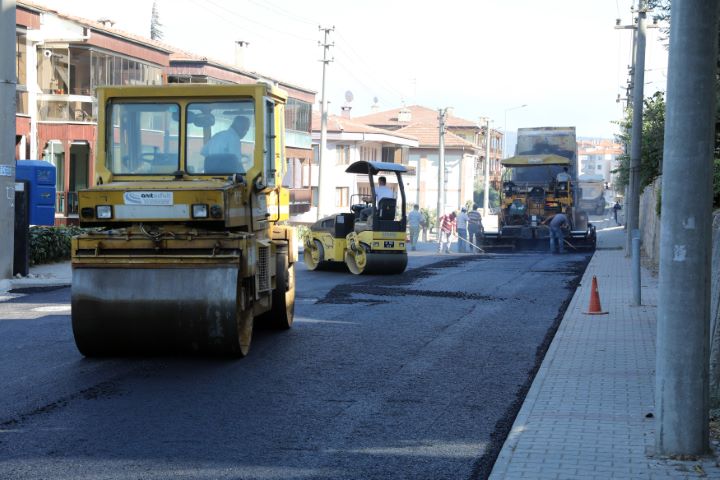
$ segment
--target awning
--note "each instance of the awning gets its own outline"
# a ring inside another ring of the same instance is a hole
[[[568,158],[553,154],[544,154],[542,155],[518,155],[501,160],[501,165],[509,167],[527,166],[546,165],[568,165],[572,162]]]

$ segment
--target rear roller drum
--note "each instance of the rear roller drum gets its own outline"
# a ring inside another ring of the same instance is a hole
[[[272,294],[272,307],[270,311],[263,314],[259,318],[264,324],[273,329],[284,330],[291,328],[294,317],[295,285],[295,274],[294,265],[289,265],[287,252],[279,252],[277,260],[276,288]]]

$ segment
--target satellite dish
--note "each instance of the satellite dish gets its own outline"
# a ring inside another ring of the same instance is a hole
[[[348,103],[353,101],[354,97],[353,93],[349,90],[345,92],[345,99]]]
[[[373,101],[376,105],[377,104],[379,100],[377,96],[376,96],[374,98],[373,96]]]

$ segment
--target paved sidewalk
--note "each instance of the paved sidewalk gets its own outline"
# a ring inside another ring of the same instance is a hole
[[[70,262],[68,259],[67,261],[31,266],[27,277],[16,277],[9,279],[0,279],[0,295],[11,290],[29,288],[39,288],[71,285],[72,277]]]
[[[694,461],[676,461],[653,456],[655,436],[654,401],[656,320],[658,281],[645,269],[642,273],[642,307],[631,307],[631,265],[623,250],[624,230],[608,220],[599,223],[598,247],[574,296],[495,464],[490,479],[653,479],[720,478],[720,469],[716,458],[705,458]],[[589,303],[592,275],[597,277],[602,308],[610,314],[596,316],[584,315]]]

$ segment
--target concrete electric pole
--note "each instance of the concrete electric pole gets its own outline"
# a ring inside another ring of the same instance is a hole
[[[718,23],[720,2],[716,0],[687,0],[672,2],[663,165],[661,235],[657,331],[655,409],[658,423],[655,429],[657,453],[661,455],[702,455],[709,451],[709,380],[708,376],[710,308],[712,215],[713,192],[712,188],[714,148]]]
[[[445,121],[447,113],[447,108],[441,109],[438,110],[439,131],[439,151],[438,174],[438,187],[437,210],[438,229],[440,226],[440,218],[444,213],[445,198],[444,179],[445,162],[444,155],[444,145],[445,125]]]
[[[635,35],[635,48],[633,72],[633,114],[631,138],[629,193],[629,203],[626,207],[627,220],[626,243],[626,254],[631,251],[632,239],[635,230],[639,229],[640,166],[641,160],[641,153],[643,118],[644,84],[646,37],[646,0],[638,0],[638,6],[637,29]]]
[[[15,144],[16,84],[15,58],[16,33],[16,0],[0,0],[0,280],[11,278],[13,273],[14,244],[15,180]]]
[[[328,39],[330,32],[334,31],[335,27],[326,27],[318,26],[319,30],[324,32],[324,38],[322,42],[318,42],[318,45],[323,47],[323,59],[319,61],[323,62],[321,101],[321,128],[318,167],[318,195],[317,218],[321,218],[324,212],[323,209],[328,201],[329,196],[327,191],[329,183],[326,178],[328,173],[328,166],[323,164],[326,162],[325,155],[327,144],[327,120],[326,83],[326,69],[328,64],[335,59],[328,59],[329,48],[334,46],[334,43],[329,43]]]

